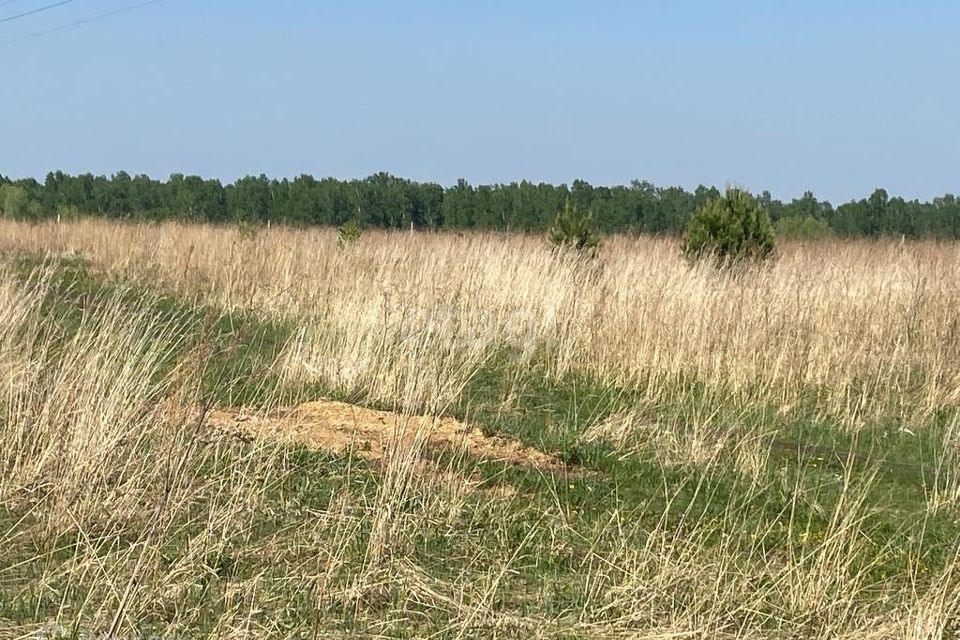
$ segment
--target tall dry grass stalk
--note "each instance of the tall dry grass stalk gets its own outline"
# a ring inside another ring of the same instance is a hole
[[[746,277],[686,266],[672,240],[611,238],[595,264],[555,254],[536,237],[368,233],[357,243],[341,250],[332,231],[271,229],[249,238],[232,229],[174,224],[130,225],[94,221],[33,225],[2,221],[0,249],[83,254],[106,275],[164,288],[222,310],[251,309],[295,326],[279,365],[289,380],[314,380],[410,411],[444,412],[487,360],[509,347],[517,370],[535,363],[552,377],[579,371],[640,392],[644,401],[599,421],[582,436],[659,450],[663,464],[710,468],[732,465],[749,489],[728,497],[719,516],[707,517],[698,510],[716,502],[703,473],[654,505],[654,527],[644,531],[636,514],[614,510],[603,528],[586,532],[561,499],[538,514],[525,495],[510,504],[480,498],[471,524],[457,522],[471,485],[465,477],[435,482],[419,470],[426,434],[396,434],[370,497],[343,483],[325,509],[309,510],[266,543],[252,532],[253,515],[285,466],[287,452],[255,446],[242,452],[195,438],[198,362],[170,357],[183,348],[182,333],[156,320],[149,299],[107,293],[86,309],[75,332],[64,338],[41,308],[52,291],[48,275],[27,286],[0,270],[0,508],[29,514],[0,536],[2,545],[20,545],[38,529],[49,540],[24,562],[42,566],[39,587],[81,607],[57,615],[117,636],[150,619],[162,633],[188,635],[202,623],[209,637],[285,637],[318,629],[283,626],[293,617],[324,625],[346,610],[383,636],[431,614],[434,636],[751,638],[762,637],[939,638],[960,618],[956,557],[935,581],[916,570],[909,594],[877,583],[872,571],[886,549],[872,549],[866,521],[869,482],[853,482],[850,459],[838,481],[840,494],[816,540],[806,536],[810,524],[795,514],[804,498],[801,468],[781,517],[757,521],[756,503],[770,477],[763,430],[740,431],[725,420],[755,402],[786,413],[806,403],[854,428],[876,416],[919,421],[960,400],[960,246],[931,243],[854,242],[786,246],[778,262]],[[549,612],[550,587],[507,582],[545,557],[561,557],[569,540],[591,543],[565,578],[575,583],[577,607]],[[459,569],[430,574],[409,551],[430,536],[470,535],[473,523],[490,539],[474,540]],[[670,400],[693,379],[736,407],[722,416],[703,406],[661,428],[647,422],[649,408]],[[956,505],[955,422],[949,427],[931,511]],[[251,576],[219,576],[235,555],[266,559]],[[289,601],[310,593],[308,609],[290,612]],[[61,564],[58,541],[69,539],[70,552]],[[782,524],[783,547],[767,548]],[[16,570],[0,565],[0,585]],[[291,506],[280,490],[276,511]],[[183,553],[164,556],[168,543]]]
[[[960,401],[960,245],[930,242],[852,241],[785,245],[776,264],[745,277],[720,273],[708,267],[687,268],[673,239],[609,238],[598,264],[588,266],[553,252],[540,238],[489,234],[448,235],[369,232],[355,245],[339,251],[333,231],[274,228],[246,237],[234,229],[166,223],[157,225],[114,224],[98,221],[34,225],[0,222],[3,247],[84,254],[107,272],[160,285],[224,309],[253,309],[290,320],[299,328],[282,364],[290,379],[322,380],[343,390],[365,389],[374,400],[430,410],[454,400],[467,379],[490,354],[506,345],[516,351],[520,364],[540,354],[554,377],[581,370],[613,383],[640,388],[652,402],[670,393],[681,379],[701,381],[746,402],[763,403],[786,412],[814,397],[817,409],[855,427],[867,419],[887,414],[913,422]]]
[[[239,458],[228,457],[220,445],[205,445],[199,436],[198,385],[202,359],[185,348],[186,319],[158,318],[150,294],[133,295],[122,289],[93,296],[75,317],[52,282],[52,270],[42,268],[25,282],[0,266],[0,515],[18,514],[11,529],[0,529],[0,580],[5,597],[19,591],[55,595],[61,604],[55,619],[68,627],[74,622],[112,637],[127,637],[167,602],[193,585],[204,564],[230,536],[242,530],[266,482],[262,470],[271,460],[269,451],[257,451]],[[194,536],[190,549],[199,556],[170,563],[162,556],[169,542],[186,535]],[[207,613],[203,604],[179,612],[170,622],[174,630]],[[202,522],[196,519],[197,502],[207,505]],[[225,473],[210,478],[204,470],[225,467]]]
[[[43,497],[43,511],[53,530],[62,532],[70,521],[83,526],[88,514],[109,514],[121,520],[144,514],[154,484],[162,485],[169,461],[152,455],[157,445],[175,445],[181,441],[183,416],[177,413],[175,386],[190,381],[171,359],[182,343],[174,324],[164,323],[123,300],[123,291],[96,301],[96,309],[81,316],[69,330],[70,319],[54,320],[57,310],[40,308],[50,294],[48,276],[42,275],[30,286],[16,285],[9,274],[0,274],[0,333],[5,337],[0,348],[0,421],[5,426],[0,434],[0,464],[5,472],[0,479],[0,500],[25,492]]]
[[[307,514],[294,530],[279,531],[275,545],[254,537],[251,522],[265,495],[287,471],[286,451],[266,445],[241,446],[203,431],[198,392],[205,351],[186,344],[202,330],[185,317],[158,316],[153,296],[120,288],[83,298],[81,309],[56,284],[53,268],[42,268],[25,280],[0,266],[0,516],[18,514],[10,527],[0,526],[0,593],[54,594],[61,607],[33,627],[8,629],[0,609],[0,636],[69,637],[72,631],[106,637],[139,637],[146,620],[157,637],[190,637],[202,625],[210,637],[285,637],[289,631],[262,617],[263,610],[283,611],[288,593],[313,593],[316,611],[300,612],[308,618],[334,607],[352,606],[362,618],[370,598],[396,597],[394,614],[401,623],[408,603],[438,601],[464,634],[480,615],[488,616],[504,566],[492,567],[493,583],[468,596],[469,575],[442,594],[424,572],[405,558],[418,531],[431,521],[454,521],[475,484],[451,470],[422,470],[426,435],[421,422],[401,420],[388,446],[372,504],[344,487],[326,510]],[[249,555],[305,556],[297,571],[283,576],[230,576],[237,556]],[[349,550],[359,536],[367,537],[361,561],[354,565]],[[258,595],[269,584],[267,597]]]

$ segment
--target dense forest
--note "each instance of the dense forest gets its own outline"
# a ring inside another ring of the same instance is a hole
[[[32,219],[89,215],[147,220],[176,219],[211,222],[284,223],[294,225],[339,225],[351,220],[363,226],[540,231],[548,227],[568,198],[580,211],[592,211],[598,229],[603,232],[677,233],[697,208],[720,193],[717,188],[701,186],[691,192],[679,187],[659,187],[637,180],[626,186],[594,186],[578,179],[570,185],[523,182],[474,186],[461,179],[453,186],[416,182],[381,172],[361,180],[316,179],[306,174],[291,180],[247,176],[229,185],[213,179],[173,174],[165,182],[141,175],[132,177],[123,170],[109,177],[87,174],[72,176],[58,171],[49,173],[43,183],[33,179],[11,180],[0,175],[0,211],[4,216]],[[809,192],[787,203],[774,199],[766,192],[758,195],[780,234],[797,237],[898,235],[916,237],[960,238],[960,200],[949,194],[927,202],[891,197],[881,188],[866,198],[834,206]]]

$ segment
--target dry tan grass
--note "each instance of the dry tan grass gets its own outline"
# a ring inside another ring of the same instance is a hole
[[[202,476],[195,435],[199,418],[193,410],[197,371],[187,359],[171,367],[168,357],[181,346],[182,337],[147,311],[150,299],[126,300],[122,291],[99,298],[67,336],[43,303],[51,293],[49,275],[41,273],[33,285],[20,284],[5,268],[0,273],[0,485],[0,509],[22,514],[14,527],[0,534],[5,559],[17,559],[17,563],[0,562],[0,583],[58,593],[65,603],[77,599],[87,604],[83,619],[114,636],[128,629],[154,605],[166,579],[158,570],[163,543],[188,516],[191,504],[210,487],[211,480]],[[30,585],[20,585],[16,577],[24,566],[33,566]],[[236,491],[223,504],[239,498],[244,492]],[[221,520],[211,515],[210,526],[218,526]],[[64,606],[64,617],[78,613]]]
[[[164,363],[180,345],[180,337],[150,314],[138,313],[122,300],[122,293],[101,299],[97,310],[84,316],[73,335],[65,341],[39,309],[48,288],[47,276],[28,288],[18,287],[8,274],[0,274],[0,333],[6,338],[0,348],[0,420],[4,427],[0,436],[0,500],[9,501],[18,496],[42,496],[42,513],[50,532],[92,527],[95,520],[103,516],[120,523],[142,517],[170,466],[178,464],[185,423],[191,418],[177,402],[182,385],[190,385],[191,373],[179,368],[160,376]],[[167,456],[153,456],[158,444]]]
[[[273,228],[249,238],[232,229],[175,224],[123,225],[86,221],[64,225],[1,223],[3,247],[84,254],[110,273],[162,285],[223,309],[251,309],[291,319],[300,327],[282,365],[289,379],[322,380],[341,390],[365,390],[374,400],[436,412],[456,399],[466,380],[496,350],[507,344],[519,353],[519,364],[541,353],[554,377],[581,370],[620,384],[641,387],[652,402],[670,393],[679,379],[697,379],[743,400],[789,411],[816,389],[820,410],[857,428],[867,418],[886,415],[914,422],[960,400],[960,245],[929,242],[838,242],[786,245],[775,265],[748,277],[720,274],[708,267],[690,269],[681,261],[673,239],[610,238],[598,264],[589,267],[555,254],[537,237],[490,235],[445,235],[368,232],[357,245],[339,251],[333,231]]]
[[[919,541],[909,591],[869,581],[871,541],[864,530],[869,482],[855,482],[845,467],[826,529],[811,541],[794,509],[803,498],[800,478],[779,521],[803,544],[770,552],[747,504],[763,491],[767,455],[756,432],[744,435],[708,411],[663,426],[649,420],[650,408],[672,400],[682,378],[698,379],[740,407],[760,403],[787,414],[805,401],[854,429],[880,416],[918,422],[960,401],[960,246],[934,243],[833,243],[785,246],[776,264],[747,278],[684,265],[672,240],[613,238],[593,266],[553,254],[537,237],[368,233],[357,245],[339,251],[331,231],[272,229],[248,238],[231,229],[173,224],[121,225],[90,221],[34,226],[0,221],[0,248],[85,255],[106,275],[170,289],[218,309],[249,309],[291,322],[297,331],[277,365],[290,381],[319,380],[342,391],[360,391],[401,411],[441,415],[485,362],[506,345],[514,350],[516,368],[539,362],[550,377],[579,371],[641,391],[643,401],[601,421],[583,436],[629,447],[638,442],[661,450],[664,463],[702,467],[731,464],[747,479],[750,490],[729,499],[718,518],[701,518],[693,507],[669,519],[680,490],[669,495],[658,524],[648,530],[617,509],[600,530],[584,531],[562,501],[534,515],[520,540],[507,531],[532,508],[522,496],[482,497],[477,513],[490,537],[458,571],[439,578],[410,559],[425,530],[460,536],[454,525],[471,493],[467,478],[421,473],[423,451],[432,436],[425,420],[380,444],[385,461],[370,499],[346,481],[323,510],[305,510],[295,526],[266,541],[256,539],[249,523],[286,462],[284,449],[264,444],[236,456],[196,437],[196,387],[201,353],[159,376],[160,364],[182,339],[137,303],[107,295],[88,311],[74,337],[56,348],[40,306],[50,287],[45,276],[29,287],[0,270],[0,508],[29,512],[29,522],[0,533],[2,546],[33,549],[43,588],[83,607],[60,614],[114,634],[130,633],[149,618],[166,634],[190,634],[216,597],[218,616],[207,628],[209,637],[288,637],[286,596],[310,593],[314,620],[343,609],[387,637],[426,609],[443,622],[433,637],[471,637],[898,638],[944,638],[960,620],[960,558],[949,561],[936,580],[921,575]],[[585,537],[590,543],[576,573],[577,609],[546,613],[547,591],[524,592],[517,605],[505,588],[511,576]],[[956,508],[957,422],[948,424],[930,511]],[[226,578],[215,596],[204,585],[216,572],[215,561],[239,549],[269,561],[253,575]],[[178,557],[162,556],[165,544],[189,536]],[[350,543],[364,539],[361,561],[349,556]],[[58,540],[73,540],[65,563]],[[0,583],[17,570],[0,565]],[[48,542],[29,538],[39,529]]]

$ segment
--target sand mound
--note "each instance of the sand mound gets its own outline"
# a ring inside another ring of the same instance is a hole
[[[486,436],[477,428],[449,417],[409,416],[366,408],[338,401],[320,400],[262,415],[240,410],[213,410],[207,417],[207,424],[216,429],[238,436],[304,444],[309,447],[337,452],[353,451],[366,459],[376,461],[382,459],[391,442],[412,443],[419,433],[430,449],[464,450],[475,457],[518,465],[558,471],[566,466],[555,457],[511,439],[500,436]]]

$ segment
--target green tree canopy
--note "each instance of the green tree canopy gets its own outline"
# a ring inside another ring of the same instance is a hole
[[[176,218],[194,221],[263,223],[271,221],[295,225],[341,225],[350,219],[369,227],[515,230],[542,233],[555,224],[556,215],[569,199],[579,211],[592,211],[596,233],[680,234],[696,211],[722,196],[716,188],[702,185],[691,191],[675,186],[658,186],[637,179],[624,186],[595,186],[583,180],[558,185],[525,181],[477,185],[461,180],[447,188],[432,182],[417,182],[381,172],[362,179],[342,180],[301,175],[291,179],[274,179],[263,175],[243,177],[230,184],[193,175],[173,174],[166,181],[120,171],[110,176],[87,174],[73,176],[56,170],[43,180],[0,178],[0,184],[21,188],[8,207],[17,217],[54,218],[60,210],[86,215],[154,219]],[[949,193],[928,203],[900,198],[879,189],[868,197],[835,206],[808,193],[789,202],[781,202],[765,191],[756,199],[780,231],[828,229],[837,236],[892,236],[960,238],[960,201]]]

